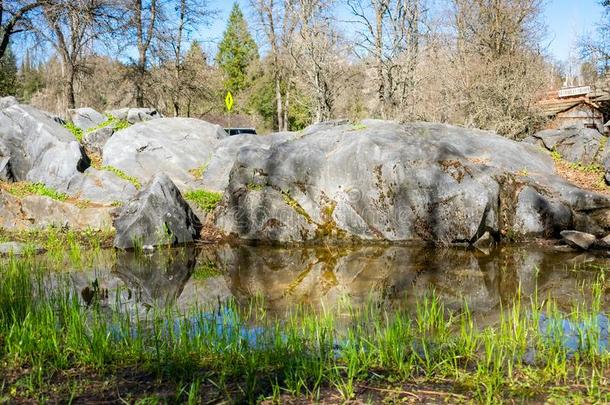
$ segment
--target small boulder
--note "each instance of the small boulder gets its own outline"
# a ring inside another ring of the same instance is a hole
[[[71,119],[75,126],[81,129],[81,130],[86,131],[99,125],[106,121],[107,117],[93,109],[88,107],[73,109],[69,111]]]
[[[596,239],[594,235],[582,232],[571,230],[563,231],[560,233],[564,241],[569,245],[576,248],[587,250],[595,243]]]
[[[82,143],[85,148],[89,151],[97,154],[101,156],[103,151],[103,147],[113,134],[115,130],[110,126],[106,126],[96,130],[86,133],[83,138]]]
[[[115,248],[127,249],[134,248],[136,244],[157,246],[162,245],[173,245],[193,242],[197,237],[201,229],[201,223],[184,199],[176,186],[166,174],[160,173],[155,176],[145,188],[141,191],[121,209],[114,223],[116,234],[114,244]]]

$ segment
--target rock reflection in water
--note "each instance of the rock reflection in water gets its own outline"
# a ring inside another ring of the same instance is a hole
[[[296,248],[215,245],[202,248],[161,249],[143,256],[128,252],[117,252],[116,259],[107,271],[96,269],[94,275],[73,277],[80,291],[96,282],[99,288],[110,290],[108,302],[115,301],[117,292],[121,291],[119,300],[131,311],[143,306],[147,308],[173,306],[183,310],[199,305],[213,305],[234,297],[238,304],[246,305],[256,296],[263,296],[270,311],[280,314],[298,304],[307,304],[317,307],[333,308],[344,298],[357,307],[370,300],[387,307],[412,307],[432,288],[448,308],[459,309],[466,303],[476,313],[497,314],[500,304],[511,304],[519,289],[526,298],[538,288],[540,296],[550,293],[566,307],[581,298],[580,286],[584,279],[595,280],[596,271],[571,271],[579,262],[607,266],[608,259],[557,252],[549,248],[500,247],[488,255],[474,250],[451,248],[444,249],[419,246],[392,246],[304,247]]]
[[[322,304],[327,308],[337,304],[342,297],[347,297],[353,305],[359,305],[371,299],[383,305],[412,306],[432,288],[448,307],[458,309],[466,302],[474,312],[488,312],[499,308],[500,303],[510,304],[519,291],[527,297],[538,288],[541,295],[549,292],[558,298],[566,298],[565,305],[579,293],[579,278],[586,277],[593,281],[596,272],[575,273],[570,271],[577,263],[569,263],[577,255],[569,253],[558,253],[551,249],[510,246],[500,247],[488,255],[474,250],[451,248],[444,249],[419,246],[378,246],[331,248],[277,248],[242,246],[230,248],[225,246],[216,250],[218,260],[227,271],[231,292],[241,303],[258,294],[267,298],[270,309],[281,311],[299,303]],[[581,257],[578,262],[589,261],[601,265],[608,265],[608,260],[589,256],[585,259]]]
[[[194,247],[180,249],[166,250],[158,250],[149,254],[137,254],[131,251],[117,251],[117,259],[112,270],[125,284],[131,290],[136,294],[135,299],[150,306],[164,307],[174,304],[177,298],[181,295],[184,288],[191,276],[197,262],[197,252]]]

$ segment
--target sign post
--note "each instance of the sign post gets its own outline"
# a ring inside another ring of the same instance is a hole
[[[234,100],[232,95],[230,91],[228,91],[225,98],[225,104],[228,114],[228,125],[229,131],[230,133],[231,125],[231,112],[234,104]]]

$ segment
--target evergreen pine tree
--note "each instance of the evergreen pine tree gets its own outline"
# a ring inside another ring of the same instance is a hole
[[[10,46],[9,45],[4,55],[0,60],[0,96],[16,95],[18,91],[17,68],[15,56]]]
[[[225,80],[224,84],[226,89],[233,92],[238,92],[248,86],[247,73],[247,69],[250,63],[258,59],[258,48],[248,29],[248,25],[238,4],[235,3],[230,14],[228,24],[221,41],[219,45],[219,50],[216,58],[216,62],[225,74]]]

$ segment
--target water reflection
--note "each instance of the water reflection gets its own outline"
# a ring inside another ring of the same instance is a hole
[[[597,275],[596,266],[608,266],[607,258],[555,251],[551,248],[507,246],[498,248],[488,255],[474,250],[452,248],[442,249],[419,246],[381,246],[280,248],[245,246],[214,245],[201,248],[162,249],[143,256],[128,252],[120,252],[96,261],[91,268],[70,273],[75,285],[81,293],[87,289],[106,303],[121,301],[130,312],[170,306],[185,310],[196,305],[214,305],[233,297],[239,305],[247,305],[256,296],[263,296],[270,311],[280,314],[298,304],[310,304],[316,307],[332,308],[346,298],[355,306],[370,300],[388,307],[412,306],[432,288],[449,308],[460,308],[466,302],[475,313],[496,315],[501,304],[511,304],[520,289],[525,298],[537,289],[540,296],[551,295],[559,300],[559,305],[567,307],[583,298],[580,287],[583,281],[593,281]]]

